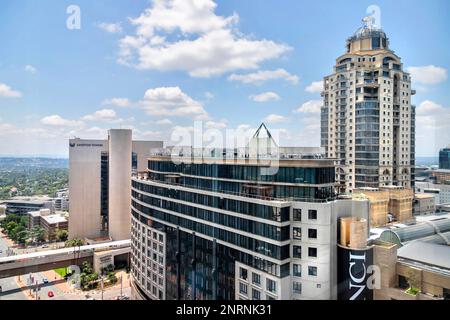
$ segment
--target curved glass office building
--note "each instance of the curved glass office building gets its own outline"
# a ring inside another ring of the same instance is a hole
[[[179,163],[166,155],[149,158],[147,172],[139,174],[132,179],[132,270],[134,296],[144,299],[230,300],[239,299],[289,299],[313,296],[329,299],[332,295],[330,260],[330,247],[335,236],[333,215],[337,212],[334,199],[335,176],[333,160],[296,158],[277,161],[278,168],[273,175],[265,175],[266,163],[257,159],[243,158],[225,159],[195,158]],[[301,286],[302,273],[306,282]],[[348,212],[341,201],[342,211]],[[309,287],[314,288],[314,292],[309,292]]]

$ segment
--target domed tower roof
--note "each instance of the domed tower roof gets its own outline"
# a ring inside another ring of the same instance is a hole
[[[368,16],[362,19],[363,26],[358,29],[347,41],[347,53],[355,53],[361,51],[380,50],[384,49],[389,50],[389,41],[385,32],[381,28],[381,27],[375,24],[375,20],[373,16]]]

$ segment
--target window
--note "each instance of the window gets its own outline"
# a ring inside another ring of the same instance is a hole
[[[309,266],[308,269],[308,275],[311,276],[317,276],[317,267]]]
[[[301,213],[302,213],[301,209],[293,209],[293,221],[301,221]]]
[[[309,210],[308,213],[308,219],[311,220],[317,220],[317,210]]]
[[[261,283],[261,277],[260,275],[256,273],[252,273],[252,283],[259,286]]]
[[[252,299],[255,300],[261,300],[261,295],[260,291],[253,289],[252,290]]]
[[[276,286],[276,282],[270,279],[267,279],[266,282],[266,287],[267,291],[268,291],[272,293],[276,293],[277,289]]]
[[[293,282],[293,293],[297,294],[301,294],[302,288],[301,283],[297,282]]]
[[[317,248],[308,248],[308,253],[309,257],[317,257]]]
[[[311,239],[317,239],[317,230],[315,229],[308,229],[308,237]]]
[[[299,264],[293,264],[293,275],[297,277],[301,277],[301,265]]]
[[[294,258],[298,258],[301,259],[301,246],[293,246],[293,256]]]
[[[301,236],[302,232],[300,227],[294,227],[293,230],[293,239],[297,240],[301,240]]]
[[[240,291],[238,291],[242,294],[243,294],[247,295],[248,291],[248,286],[246,284],[242,283],[241,282],[239,286],[240,290],[239,288]]]
[[[240,278],[244,280],[247,280],[248,273],[246,269],[242,268],[240,268]]]

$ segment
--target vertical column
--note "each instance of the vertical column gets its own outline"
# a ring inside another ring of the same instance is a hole
[[[175,255],[176,255],[177,271],[177,300],[181,300],[181,254],[181,247],[180,230],[178,226],[176,231],[177,237],[177,251]]]
[[[131,176],[132,140],[132,130],[113,129],[109,131],[109,218],[109,235],[114,240],[124,240],[130,238],[131,228]]]
[[[212,274],[213,278],[212,285],[212,290],[213,294],[212,298],[213,300],[217,300],[217,255],[217,244],[216,239],[213,240],[212,259]]]
[[[192,272],[192,289],[193,287],[192,294],[192,300],[196,300],[196,238],[195,231],[192,235],[192,251],[193,257],[191,262]]]

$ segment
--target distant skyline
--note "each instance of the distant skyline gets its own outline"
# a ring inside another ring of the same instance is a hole
[[[93,0],[59,1],[5,0],[0,3],[0,35],[2,42],[0,53],[0,154],[8,156],[34,155],[68,157],[68,138],[105,139],[109,128],[130,128],[134,130],[134,139],[165,140],[169,145],[172,131],[182,128],[193,131],[194,121],[202,120],[206,129],[256,129],[264,120],[270,129],[279,131],[281,145],[300,146],[320,146],[321,79],[332,73],[336,58],[345,52],[345,42],[360,26],[368,5],[380,6],[382,27],[390,39],[390,45],[412,75],[414,89],[418,90],[412,101],[417,108],[416,155],[436,157],[438,150],[450,144],[450,85],[448,77],[450,40],[448,36],[450,4],[448,0],[351,1],[245,0],[176,0],[130,1]],[[81,11],[81,29],[69,30],[66,25],[69,15],[66,11],[70,5],[77,5]]]

